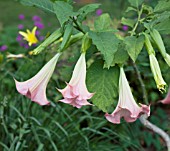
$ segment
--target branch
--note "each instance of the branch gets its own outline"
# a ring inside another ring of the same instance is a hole
[[[141,123],[146,127],[151,130],[158,134],[163,138],[166,143],[166,145],[168,149],[168,151],[170,151],[170,138],[168,134],[158,127],[147,120],[148,116],[146,114],[142,114],[144,115],[140,115],[142,116],[139,118]]]
[[[146,90],[145,85],[143,81],[139,70],[138,69],[137,65],[132,61],[134,69],[135,69],[136,73],[140,83],[142,90],[143,96],[143,100],[148,106],[149,102],[148,104],[148,99]]]
[[[166,143],[166,145],[168,149],[168,151],[170,151],[170,139],[169,135],[160,128],[153,124],[147,120],[148,116],[146,114],[142,114],[144,115],[140,115],[142,116],[139,118],[141,123],[146,127],[151,130],[158,134],[163,138]],[[148,105],[148,100],[146,91],[144,83],[141,77],[140,70],[139,72],[138,68],[134,62],[133,61],[133,66],[137,74],[137,76],[141,85],[143,93],[143,98],[146,104],[147,103]]]

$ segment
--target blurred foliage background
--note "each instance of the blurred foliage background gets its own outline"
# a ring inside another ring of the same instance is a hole
[[[162,138],[142,126],[139,120],[133,123],[127,123],[123,121],[120,125],[115,125],[107,121],[104,117],[104,113],[99,110],[95,107],[90,107],[86,106],[81,109],[77,109],[65,104],[56,102],[62,97],[56,90],[55,87],[63,87],[65,81],[69,81],[72,70],[78,57],[77,51],[79,50],[80,44],[78,43],[70,47],[67,54],[64,54],[57,65],[56,70],[48,85],[47,94],[49,100],[53,102],[51,107],[47,106],[43,107],[31,102],[30,100],[16,92],[13,77],[20,81],[26,80],[35,75],[40,68],[52,57],[55,51],[50,48],[44,53],[37,56],[30,56],[28,52],[37,46],[28,47],[19,40],[17,39],[19,30],[32,29],[35,23],[32,19],[35,15],[40,17],[44,28],[39,30],[41,38],[45,38],[51,32],[58,28],[59,24],[55,16],[42,11],[36,8],[21,5],[19,2],[12,0],[0,0],[0,45],[1,49],[0,54],[0,151],[55,151],[136,151],[162,151],[167,150]],[[146,53],[143,51],[137,61],[140,70],[145,83],[149,99],[153,104],[151,109],[153,111],[149,120],[166,131],[170,134],[170,114],[169,107],[155,102],[165,97],[165,94],[160,94],[155,86],[154,80],[150,80],[151,74],[149,66],[149,62]],[[113,18],[115,25],[118,29],[122,30],[122,34],[126,35],[128,31],[123,31],[120,21],[121,17],[126,14],[124,12],[129,4],[128,1],[122,0],[76,0],[75,6],[78,8],[87,3],[97,2],[102,4],[101,7],[102,12],[108,12]],[[132,77],[136,76],[132,66],[127,66],[126,70],[128,79],[130,81],[130,85],[135,89],[131,91],[138,100],[142,100],[141,89],[138,81],[134,81]],[[158,56],[161,68],[166,81],[170,81],[170,71],[168,67],[163,64],[162,58]],[[17,54],[23,53],[25,57],[21,58],[8,58],[8,53]],[[165,36],[164,38],[167,51],[169,52],[170,45],[169,36]],[[146,2],[152,6],[156,6],[157,0],[146,0]],[[95,13],[88,18],[91,23],[93,23],[93,18],[98,15]],[[18,16],[22,14],[26,17],[22,21]],[[20,25],[24,25],[23,29],[18,29]],[[47,53],[49,49],[52,53]],[[1,48],[5,45],[6,49]],[[139,63],[145,60],[144,63]],[[132,63],[128,62],[129,65]]]

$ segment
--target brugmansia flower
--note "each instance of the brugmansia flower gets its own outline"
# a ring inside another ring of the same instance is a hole
[[[86,100],[89,99],[93,96],[93,93],[89,93],[86,86],[85,82],[86,78],[86,68],[85,53],[82,53],[74,69],[71,80],[70,81],[64,89],[58,89],[59,92],[61,92],[64,98],[65,99],[60,100],[60,101],[71,105],[75,107],[80,108],[84,105],[92,105]]]
[[[38,103],[40,105],[45,105],[49,104],[49,102],[46,97],[46,88],[49,81],[53,73],[58,59],[60,55],[60,53],[58,53],[38,72],[35,76],[28,80],[23,82],[18,82],[16,79],[15,82],[17,91],[23,95],[27,96],[29,98],[34,102]]]
[[[150,63],[151,70],[153,74],[157,87],[159,90],[160,91],[165,91],[165,88],[166,84],[162,76],[158,61],[157,60],[155,56],[155,52],[152,46],[150,41],[149,36],[148,34],[144,33],[145,37],[145,43],[147,51],[148,51]]]
[[[154,54],[150,54],[149,57],[151,70],[153,74],[155,81],[157,85],[157,87],[159,90],[160,91],[165,91],[165,88],[166,84],[162,76],[160,68],[157,60]]]
[[[164,104],[170,104],[170,87],[167,95],[163,100],[159,101]]]
[[[150,113],[150,106],[145,106],[147,105],[140,104],[140,106],[138,106],[134,99],[133,94],[132,96],[131,90],[125,75],[123,68],[121,66],[120,70],[119,85],[119,98],[118,103],[116,109],[112,112],[114,113],[110,114],[106,113],[105,116],[107,120],[113,123],[118,124],[120,123],[120,119],[123,117],[128,122],[132,122],[136,121],[137,118],[139,118],[140,114],[144,113],[148,115],[149,117]]]
[[[28,41],[28,45],[31,46],[33,44],[39,43],[38,42],[38,40],[36,36],[36,31],[37,27],[35,27],[31,30],[33,31],[27,30],[29,29],[25,30],[28,32],[23,32],[21,31],[18,33],[24,37],[24,40]]]

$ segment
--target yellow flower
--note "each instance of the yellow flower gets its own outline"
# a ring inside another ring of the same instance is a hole
[[[21,32],[18,33],[24,37],[24,40],[28,41],[28,45],[31,46],[33,44],[39,43],[38,42],[38,40],[35,34],[36,32],[37,27],[35,27],[31,30],[33,31],[31,31],[27,29],[26,32],[19,31]]]

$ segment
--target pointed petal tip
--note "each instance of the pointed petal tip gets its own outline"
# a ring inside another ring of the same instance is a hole
[[[148,106],[144,104],[139,103],[139,104],[141,107],[141,112],[142,112],[148,115],[149,117],[150,115],[150,108],[151,104],[148,105]]]
[[[56,87],[56,90],[60,92],[61,94],[63,90],[64,89],[60,89]]]

